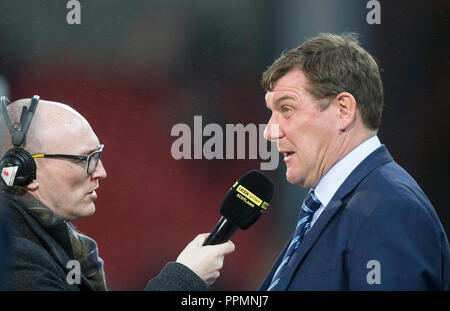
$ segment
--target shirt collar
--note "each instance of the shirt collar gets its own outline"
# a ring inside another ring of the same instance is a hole
[[[324,206],[328,205],[335,193],[354,169],[369,155],[374,151],[381,146],[381,142],[376,135],[365,141],[354,149],[338,162],[330,168],[328,172],[321,178],[314,190],[314,192],[322,204]]]

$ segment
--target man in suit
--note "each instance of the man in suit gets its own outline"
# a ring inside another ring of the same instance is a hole
[[[383,89],[378,67],[371,55],[360,46],[353,34],[342,35],[322,34],[283,54],[264,72],[262,83],[266,93],[266,103],[272,114],[265,132],[266,140],[276,140],[287,167],[286,177],[289,182],[311,190],[301,206],[298,225],[293,235],[261,285],[260,290],[446,290],[450,287],[450,259],[449,242],[432,204],[412,177],[393,160],[387,149],[377,137],[383,103]]]
[[[3,141],[12,140],[15,148],[10,144],[3,144],[2,151],[3,156],[0,162],[2,209],[9,213],[11,234],[8,265],[5,274],[5,290],[107,290],[102,260],[99,256],[96,241],[77,231],[72,222],[92,215],[95,211],[94,201],[97,197],[97,191],[100,181],[108,176],[100,158],[103,147],[86,119],[72,108],[64,104],[41,100],[36,96],[31,100],[21,100],[13,103],[7,107],[5,97],[1,107],[7,126],[1,129],[3,134],[9,133],[11,138],[4,137]],[[198,236],[184,249],[175,262],[168,263],[158,276],[149,281],[147,290],[208,290],[218,277],[223,264],[224,256],[234,250],[234,245],[231,241],[217,246],[201,246],[208,235],[204,234]]]

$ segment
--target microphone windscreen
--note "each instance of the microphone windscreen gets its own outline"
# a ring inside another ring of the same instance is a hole
[[[254,170],[248,172],[239,179],[231,188],[226,195],[219,210],[220,214],[226,218],[239,228],[245,230],[255,223],[258,218],[262,215],[268,207],[274,192],[274,184],[270,179],[259,171]]]

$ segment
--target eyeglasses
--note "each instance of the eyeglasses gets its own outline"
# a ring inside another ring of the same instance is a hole
[[[87,166],[86,170],[89,175],[93,173],[95,171],[101,156],[104,145],[102,144],[101,144],[98,150],[95,151],[86,156],[75,155],[59,154],[36,154],[31,156],[34,158],[60,158],[73,159],[83,161],[87,161]]]

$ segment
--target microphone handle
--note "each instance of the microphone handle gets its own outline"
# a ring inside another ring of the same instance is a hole
[[[229,240],[231,236],[235,233],[238,228],[238,227],[233,224],[227,219],[223,216],[222,216],[219,221],[203,244],[203,246],[208,245],[215,245],[223,243]]]

